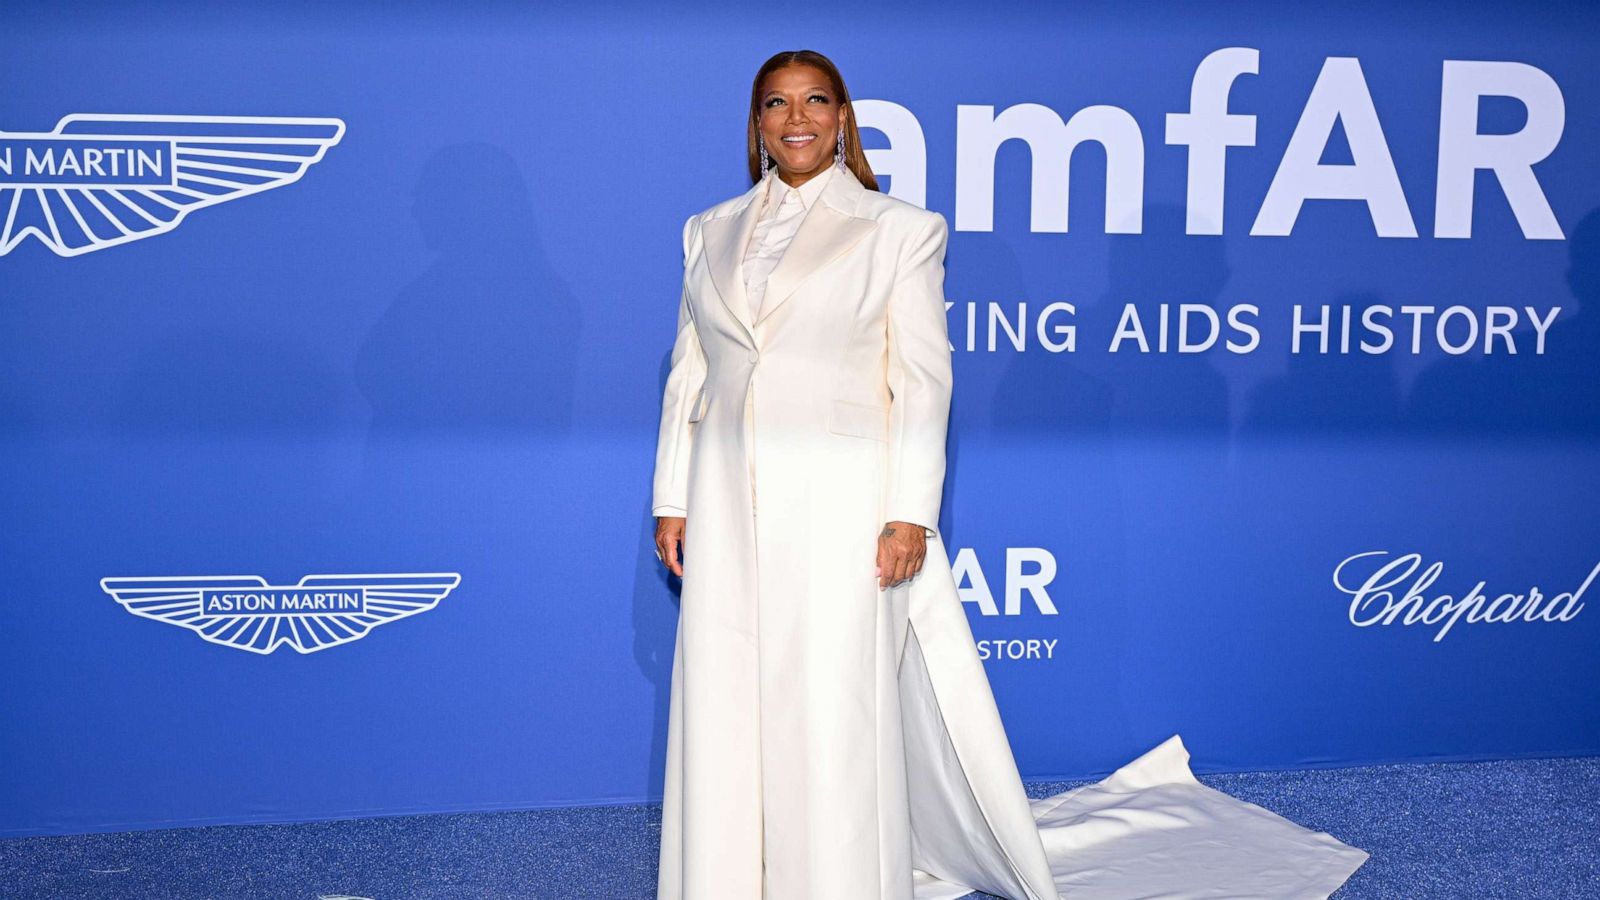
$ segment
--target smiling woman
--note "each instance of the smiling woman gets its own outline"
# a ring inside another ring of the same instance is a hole
[[[760,114],[757,121],[762,149],[776,157],[786,183],[797,185],[813,177],[834,161],[844,135],[842,110],[838,99],[824,74],[814,67],[796,65],[778,69],[770,74],[760,98]]]
[[[683,229],[684,281],[662,406],[654,482],[657,553],[683,586],[672,673],[658,880],[658,900],[935,900],[979,889],[1012,900],[1053,900],[1066,887],[1088,896],[1315,896],[1336,888],[1367,854],[1196,783],[1176,735],[1085,794],[1068,793],[1029,805],[965,613],[938,526],[952,378],[943,286],[948,227],[942,216],[880,193],[864,154],[843,79],[826,56],[795,50],[771,57],[755,75],[746,141],[753,188],[689,218]]]

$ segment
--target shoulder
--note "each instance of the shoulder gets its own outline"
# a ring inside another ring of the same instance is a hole
[[[862,197],[856,214],[876,221],[892,245],[897,256],[897,267],[903,271],[917,267],[929,261],[943,261],[948,240],[948,224],[942,214],[875,191],[869,191]]]
[[[744,191],[720,201],[690,216],[685,224],[687,228],[712,220],[737,213],[752,197],[754,185]]]
[[[751,197],[751,189],[718,202],[707,208],[688,216],[683,225],[683,239],[686,253],[694,237],[704,223],[714,219],[736,214]]]
[[[865,191],[857,211],[858,216],[873,219],[881,225],[905,234],[908,238],[926,234],[941,234],[947,231],[948,227],[942,214],[876,191]]]
[[[701,222],[735,213],[741,208],[751,192],[747,191],[720,201],[705,209],[690,217]]]

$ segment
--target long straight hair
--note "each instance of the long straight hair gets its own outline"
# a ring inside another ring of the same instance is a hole
[[[856,116],[842,77],[834,63],[822,54],[809,50],[796,50],[777,53],[767,60],[757,72],[752,85],[750,108],[747,126],[748,164],[752,183],[759,181],[761,174],[759,145],[760,89],[765,78],[772,72],[785,66],[797,64],[812,66],[823,72],[829,81],[841,109],[848,107],[850,113],[844,123],[845,135],[845,163],[863,186],[874,191],[879,190],[878,183],[867,161],[860,139]]]

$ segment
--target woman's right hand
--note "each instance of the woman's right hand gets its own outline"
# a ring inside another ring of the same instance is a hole
[[[656,551],[659,559],[663,560],[670,572],[682,578],[683,572],[681,551],[686,531],[686,518],[674,516],[658,516],[655,535]]]

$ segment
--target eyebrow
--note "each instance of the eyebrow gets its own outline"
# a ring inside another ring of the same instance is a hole
[[[822,91],[826,93],[831,93],[827,87],[822,85],[814,85],[803,89],[802,93],[813,91]],[[782,92],[776,89],[773,89],[763,94],[763,99]]]

